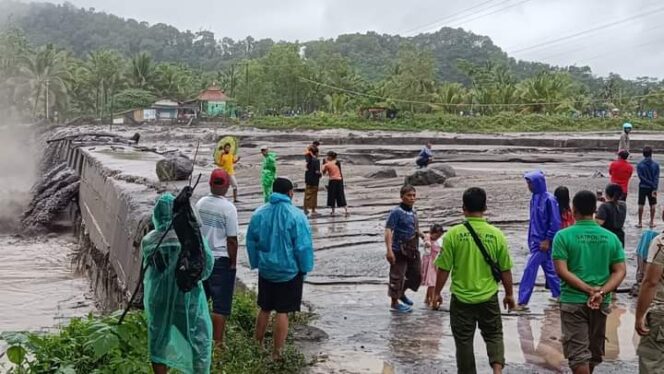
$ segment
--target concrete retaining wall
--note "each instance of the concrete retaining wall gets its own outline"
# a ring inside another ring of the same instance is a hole
[[[76,260],[79,270],[87,274],[91,281],[92,288],[102,310],[112,310],[123,306],[133,290],[140,275],[140,240],[149,229],[151,204],[157,194],[155,189],[142,183],[123,180],[123,174],[103,164],[102,157],[96,151],[99,147],[82,147],[69,146],[67,152],[67,163],[80,174],[79,204],[80,208],[79,233],[81,248]]]

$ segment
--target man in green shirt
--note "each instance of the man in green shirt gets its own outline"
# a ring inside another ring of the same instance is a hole
[[[498,286],[491,269],[469,231],[464,225],[460,224],[451,228],[444,237],[441,252],[435,262],[438,269],[436,291],[438,299],[433,308],[438,308],[442,302],[441,292],[450,274],[452,275],[450,311],[450,322],[455,342],[458,373],[469,374],[476,373],[475,359],[473,345],[475,330],[479,326],[486,345],[489,361],[494,373],[501,373],[505,363],[501,313],[498,297]],[[463,210],[466,221],[476,233],[494,264],[498,267],[505,290],[504,305],[506,309],[513,309],[515,305],[511,272],[512,264],[505,236],[499,229],[487,223],[483,215],[486,210],[486,192],[480,188],[470,188],[463,193]]]
[[[624,261],[625,256],[621,243],[616,235],[598,225],[593,219],[597,202],[595,194],[589,191],[579,191],[573,199],[573,210],[576,220],[576,224],[558,232],[554,239],[553,250],[553,257],[557,273],[562,281],[560,303],[563,351],[574,374],[585,374],[592,373],[595,367],[603,361],[606,323],[611,297],[610,293],[616,289],[625,277],[626,269]]]

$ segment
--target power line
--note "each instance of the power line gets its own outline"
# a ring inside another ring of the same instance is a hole
[[[494,1],[496,0],[487,0],[476,5],[462,10],[454,13],[450,15],[429,23],[425,25],[418,26],[404,31],[398,32],[397,35],[402,33],[406,35],[412,32],[426,28],[446,21],[454,18],[459,15],[475,9],[482,6]],[[495,5],[507,2],[512,0],[507,0]]]
[[[524,0],[513,4],[496,10],[485,14],[480,15],[476,17],[464,20],[461,20],[461,22],[455,22],[453,23],[458,23],[457,27],[458,26],[483,18],[487,16],[495,14],[514,7],[524,4],[533,0]]]
[[[335,90],[357,96],[362,96],[370,98],[379,99],[385,101],[391,101],[409,104],[434,105],[444,107],[465,107],[469,106],[476,107],[513,107],[528,106],[551,105],[557,105],[569,103],[569,100],[556,102],[545,102],[523,103],[491,104],[471,104],[467,103],[457,104],[450,104],[401,99],[384,97],[360,92],[343,88],[330,85],[303,77],[299,77],[300,80],[306,82]],[[642,98],[664,96],[664,91],[660,92],[655,92],[642,95],[626,96],[620,97],[623,99],[638,99]],[[590,103],[606,101],[606,99],[592,99],[588,100]]]
[[[563,41],[575,38],[604,29],[616,26],[632,20],[651,15],[664,11],[664,6],[645,12],[639,13],[635,15],[622,19],[597,26],[554,39],[519,49],[508,51],[509,54],[513,54],[527,51]]]

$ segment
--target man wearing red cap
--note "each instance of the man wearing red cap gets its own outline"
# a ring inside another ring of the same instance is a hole
[[[236,267],[238,243],[237,237],[239,229],[237,212],[236,208],[225,196],[228,191],[230,183],[230,177],[227,172],[221,169],[215,169],[210,176],[210,195],[201,198],[195,206],[201,221],[201,232],[207,241],[215,259],[213,272],[206,282],[206,290],[208,297],[212,299],[213,310],[212,314],[213,330],[213,335],[216,345],[223,348],[223,342],[226,320],[230,315],[236,275]]]
[[[629,152],[625,150],[619,150],[617,159],[612,162],[609,167],[610,180],[612,184],[618,184],[622,189],[623,195],[619,200],[625,201],[628,193],[629,183],[634,171],[634,167],[627,160],[629,156]]]

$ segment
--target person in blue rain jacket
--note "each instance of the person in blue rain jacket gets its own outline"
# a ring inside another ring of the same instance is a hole
[[[248,258],[251,269],[258,269],[258,292],[257,301],[260,311],[257,317],[255,337],[261,347],[272,311],[276,312],[275,320],[273,358],[277,360],[281,357],[288,332],[288,313],[299,312],[302,299],[304,277],[314,269],[314,255],[311,231],[307,218],[301,210],[292,204],[294,184],[287,178],[279,177],[274,181],[273,190],[268,203],[257,209],[252,216],[247,230],[246,243]]]
[[[517,311],[528,310],[527,306],[532,293],[539,268],[543,269],[548,287],[550,288],[552,297],[556,300],[560,294],[560,281],[555,270],[552,259],[552,246],[553,238],[560,229],[561,221],[558,204],[554,196],[547,191],[545,175],[540,171],[526,173],[525,178],[532,195],[530,206],[530,220],[528,234],[528,246],[530,254],[520,282]]]

